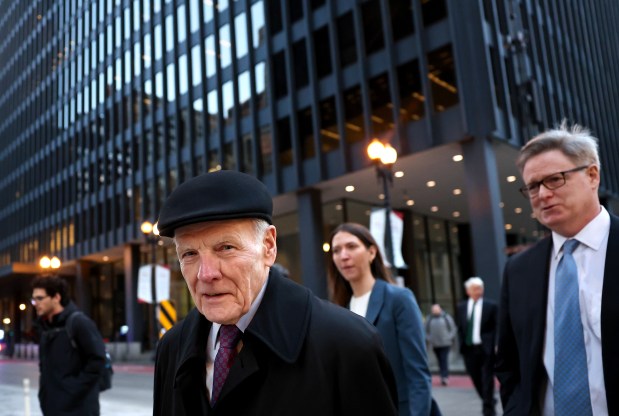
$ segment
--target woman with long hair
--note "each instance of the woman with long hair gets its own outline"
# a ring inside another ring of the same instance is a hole
[[[428,416],[432,405],[431,390],[431,377],[428,366],[424,331],[421,312],[414,295],[409,289],[394,285],[388,269],[386,268],[376,242],[366,227],[355,223],[343,223],[334,230],[330,239],[332,257],[328,269],[329,280],[332,299],[335,303],[363,316],[378,329],[383,341],[386,353],[395,374],[398,392],[400,416]]]

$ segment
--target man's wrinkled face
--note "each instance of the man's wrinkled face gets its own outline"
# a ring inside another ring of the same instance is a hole
[[[254,220],[247,219],[233,220],[204,222],[178,228],[175,232],[175,242],[182,273],[197,308],[208,320],[222,324],[235,324],[242,316],[248,312],[252,303],[266,281],[270,266],[274,263],[277,251],[276,246],[276,227],[268,226],[265,233],[258,234]]]

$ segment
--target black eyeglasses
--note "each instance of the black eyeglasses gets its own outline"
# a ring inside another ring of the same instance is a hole
[[[549,190],[554,190],[559,188],[565,185],[566,181],[565,174],[576,172],[585,169],[589,167],[589,165],[584,165],[568,170],[560,172],[555,173],[544,178],[540,181],[533,182],[527,185],[522,186],[519,190],[525,198],[529,199],[538,195],[540,190],[540,186],[542,185]]]
[[[46,295],[44,296],[34,296],[31,298],[31,302],[33,305],[37,302],[41,302],[44,299],[48,297],[50,297],[50,295]]]

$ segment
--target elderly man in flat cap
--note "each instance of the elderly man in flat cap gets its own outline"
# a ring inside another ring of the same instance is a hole
[[[397,414],[397,396],[394,378],[376,331],[368,322],[344,309],[316,297],[307,289],[281,276],[272,266],[277,255],[276,230],[272,223],[272,200],[265,186],[252,176],[234,171],[218,171],[193,178],[176,188],[165,202],[160,212],[159,227],[161,235],[174,238],[182,273],[196,306],[185,319],[168,331],[159,344],[155,370],[154,415],[309,415],[389,416]]]

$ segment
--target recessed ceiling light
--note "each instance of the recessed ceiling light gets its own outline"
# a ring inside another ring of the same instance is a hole
[[[330,251],[330,244],[326,242],[324,242],[322,248],[325,253],[326,253]]]
[[[353,192],[355,189],[355,187],[351,185],[349,185],[345,187],[346,192]]]
[[[103,256],[103,261],[105,262],[109,261],[109,257],[107,256]]]
[[[460,213],[459,211],[454,211],[452,214],[453,217],[455,218],[459,218],[461,214]]]
[[[438,212],[439,210],[438,206],[432,206],[431,209],[432,212]]]
[[[512,225],[510,224],[505,224],[505,230],[510,230],[512,229]]]
[[[453,195],[460,195],[462,194],[462,190],[460,188],[456,188],[452,191],[453,193]]]
[[[426,183],[427,187],[434,187],[436,186],[436,182],[432,180],[431,180]]]
[[[398,171],[394,173],[394,175],[396,178],[400,178],[404,176],[404,172],[402,171]]]
[[[414,200],[410,199],[406,201],[406,205],[409,206],[413,206],[415,204]]]
[[[504,203],[502,202],[500,202],[499,205],[500,208],[504,208]]]
[[[512,183],[510,182],[515,182],[517,178],[516,177],[516,176],[511,175],[506,178],[507,182]]]
[[[341,211],[343,208],[342,204],[337,204],[336,203],[335,208],[337,211]]]
[[[381,193],[381,194],[378,195],[378,197],[380,200],[384,200],[385,199],[385,195]]]
[[[452,160],[455,162],[459,162],[463,160],[463,155],[457,154],[452,157]]]
[[[514,211],[517,215],[518,214],[522,213],[522,208],[518,207],[514,209]]]

